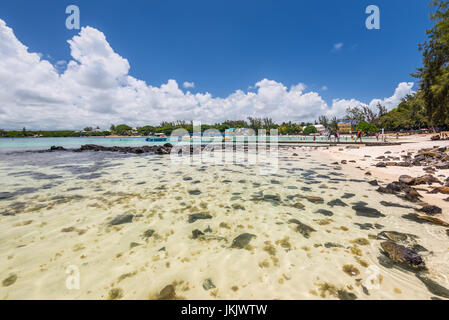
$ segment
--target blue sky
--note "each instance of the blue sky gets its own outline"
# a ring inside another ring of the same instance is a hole
[[[67,30],[65,8],[72,3],[80,7],[81,15],[81,27],[89,26],[104,34],[113,51],[128,61],[130,68],[125,74],[160,89],[170,79],[174,79],[183,91],[182,84],[186,81],[195,83],[195,87],[187,89],[193,94],[207,94],[225,99],[238,90],[248,93],[257,91],[260,86],[254,86],[265,78],[274,82],[264,82],[273,89],[273,84],[280,84],[287,89],[300,83],[305,85],[301,92],[314,92],[330,109],[334,99],[351,100],[368,104],[374,99],[384,99],[392,96],[400,83],[417,82],[411,75],[421,63],[421,54],[416,47],[426,39],[426,31],[431,25],[427,0],[383,0],[299,1],[236,0],[148,1],[140,0],[126,1],[114,0],[76,1],[50,0],[44,1],[6,0],[0,2],[0,17],[13,32],[18,41],[28,47],[29,52],[43,53],[42,57],[54,64],[59,60],[73,61],[71,49],[67,41],[78,35],[80,30]],[[366,30],[366,6],[376,4],[381,10],[381,30]],[[198,96],[189,109],[198,113],[206,106],[217,105],[218,101],[205,102]],[[265,101],[252,102],[255,108],[241,115],[253,114],[274,103]],[[6,127],[16,125],[20,121],[0,116],[0,126]],[[304,108],[308,103],[304,102],[287,108]],[[92,111],[95,107],[85,104],[83,108]],[[303,117],[316,117],[307,111]],[[75,105],[84,104],[68,99]],[[41,90],[38,95],[49,95]],[[112,117],[102,122],[113,121]],[[10,108],[17,106],[15,101]],[[36,94],[27,94],[27,98]],[[162,120],[163,114],[157,120]]]
[[[425,39],[425,30],[431,25],[428,16],[429,10],[424,0],[381,0],[369,1],[353,0],[331,1],[275,1],[257,0],[154,1],[135,0],[131,1],[110,0],[80,1],[34,1],[16,0],[0,2],[0,16],[15,32],[17,37],[33,51],[48,54],[56,60],[70,60],[70,53],[66,41],[77,32],[65,28],[65,7],[70,4],[77,4],[81,11],[81,25],[94,27],[104,32],[115,51],[129,60],[131,67],[130,74],[151,84],[159,85],[172,78],[182,82],[195,81],[197,91],[206,91],[218,96],[226,96],[237,89],[246,89],[261,79],[268,78],[290,85],[303,81],[309,89],[319,91],[326,100],[334,98],[355,98],[363,101],[390,96],[398,82],[415,80],[409,75],[420,65],[421,57],[416,45]],[[365,8],[370,4],[377,4],[381,11],[381,30],[366,30],[365,25]],[[342,49],[337,52],[331,52],[335,43],[344,43]],[[328,87],[327,91],[320,90],[324,86]]]

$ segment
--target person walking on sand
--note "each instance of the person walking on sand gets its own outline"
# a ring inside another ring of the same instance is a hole
[[[362,142],[362,132],[363,131],[359,130],[358,129],[355,142],[357,142],[358,139],[360,139],[361,144]]]

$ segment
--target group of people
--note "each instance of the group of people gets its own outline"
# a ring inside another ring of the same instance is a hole
[[[336,131],[331,131],[329,132],[327,137],[328,141],[331,141],[333,136],[335,142],[340,142],[340,134],[338,130],[334,130]],[[356,143],[359,139],[362,144],[362,140],[363,132],[360,130],[358,130],[356,134],[356,138],[355,141]],[[351,140],[353,140],[353,136],[351,134]],[[376,136],[378,140],[378,136],[376,134]]]

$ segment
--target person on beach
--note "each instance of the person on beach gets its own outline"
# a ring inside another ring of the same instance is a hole
[[[339,133],[337,129],[334,133],[336,143],[337,141],[340,142]]]
[[[356,139],[355,141],[356,143],[359,138],[361,143],[362,143],[362,131],[360,130],[358,130],[356,135]]]

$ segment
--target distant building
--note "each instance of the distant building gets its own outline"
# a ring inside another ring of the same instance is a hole
[[[323,125],[314,125],[320,135],[323,135],[327,130]]]
[[[352,125],[350,121],[342,121],[338,123],[338,129],[340,133],[352,133],[353,131]]]

